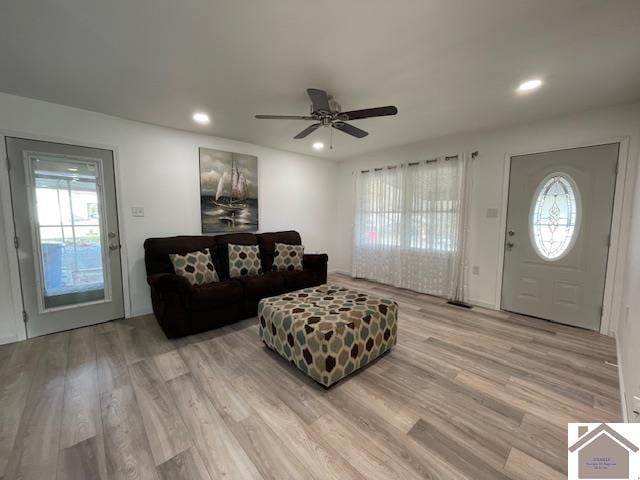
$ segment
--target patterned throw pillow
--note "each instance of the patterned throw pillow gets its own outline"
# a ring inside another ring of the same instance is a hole
[[[229,274],[231,278],[235,278],[247,275],[258,275],[262,274],[262,269],[260,253],[258,245],[242,245],[228,244],[229,268]]]
[[[304,245],[291,245],[280,243],[275,243],[275,250],[272,271],[291,271],[296,270],[303,271]]]
[[[201,251],[190,252],[185,254],[170,254],[169,256],[174,268],[175,273],[186,278],[193,285],[201,285],[219,281],[219,277],[212,262],[212,257],[209,249],[205,249]]]

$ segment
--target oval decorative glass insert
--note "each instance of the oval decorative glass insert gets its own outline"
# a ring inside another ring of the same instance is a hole
[[[538,187],[533,199],[530,218],[530,232],[534,248],[541,257],[547,260],[558,260],[568,253],[573,245],[577,236],[577,232],[580,213],[580,199],[578,190],[572,178],[562,173],[555,173],[545,178]]]

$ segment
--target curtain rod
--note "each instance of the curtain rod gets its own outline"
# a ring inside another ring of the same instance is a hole
[[[405,164],[396,165],[362,170],[361,169],[360,173],[369,173],[372,171],[376,172],[381,171],[385,169],[394,169]],[[409,162],[405,165],[410,166],[416,166],[422,163],[426,163],[427,164],[437,162],[438,158],[432,158],[434,159],[429,159],[421,161]],[[451,160],[459,158],[458,154],[454,155],[446,156],[440,158],[444,158],[445,161]],[[477,150],[471,153],[471,159],[476,158],[479,153]]]

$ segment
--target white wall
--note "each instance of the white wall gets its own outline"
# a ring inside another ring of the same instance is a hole
[[[468,300],[479,305],[494,307],[499,296],[499,257],[503,247],[503,234],[500,218],[487,218],[486,209],[493,208],[503,209],[503,185],[506,155],[539,151],[598,143],[628,137],[628,171],[623,203],[627,209],[621,213],[627,218],[622,228],[627,227],[631,209],[640,147],[640,102],[598,110],[506,129],[449,136],[384,150],[352,158],[340,164],[336,186],[336,232],[333,268],[347,272],[351,269],[351,239],[353,224],[352,172],[356,170],[432,158],[437,156],[479,150],[479,157],[474,160],[469,231],[468,267],[479,266],[479,275],[468,275]],[[640,185],[637,191],[631,252],[627,257],[629,245],[628,231],[622,234],[616,271],[619,280],[627,276],[626,296],[622,288],[616,291],[613,301],[615,307],[611,327],[613,334],[628,298],[631,303],[630,319],[620,326],[620,357],[624,367],[624,375],[628,390],[640,395],[640,375],[636,367],[640,364],[640,298],[637,294],[640,289]]]
[[[199,179],[198,147],[209,147],[255,155],[259,158],[260,231],[295,229],[300,232],[308,251],[328,252],[332,258],[332,186],[338,166],[332,161],[280,151],[240,142],[164,128],[35,100],[0,93],[0,131],[99,146],[117,147],[116,161],[121,231],[128,269],[123,273],[128,276],[130,288],[127,312],[132,316],[150,312],[150,301],[143,259],[143,242],[147,237],[183,234],[200,234]],[[0,342],[21,335],[23,328],[15,323],[17,305],[11,308],[11,290],[8,275],[0,275]],[[0,237],[0,271],[7,272],[7,262],[13,254],[12,248],[7,252],[6,235],[2,230]],[[133,205],[145,206],[145,218],[135,218],[130,215]],[[4,177],[0,185],[3,189],[7,187]],[[6,178],[6,169],[2,166],[0,170]],[[4,221],[0,226],[4,230]]]
[[[336,201],[340,208],[336,208],[338,235],[336,241],[333,268],[350,272],[351,258],[350,242],[353,216],[352,191],[352,172],[359,169],[420,160],[453,153],[479,151],[479,157],[473,162],[473,184],[469,231],[469,266],[479,266],[480,275],[469,275],[469,300],[482,305],[495,306],[498,282],[498,260],[502,247],[502,235],[499,218],[486,218],[487,208],[498,208],[502,211],[503,184],[506,155],[601,142],[626,136],[630,137],[630,153],[635,165],[640,147],[640,102],[620,107],[588,112],[571,116],[508,129],[444,137],[376,152],[352,158],[340,164],[337,183]],[[632,187],[627,193],[629,205]]]
[[[628,419],[634,422],[640,422],[640,416],[633,413],[633,409],[640,411],[637,405],[633,405],[633,396],[640,396],[640,345],[640,214],[640,175],[638,175],[635,191],[635,198],[632,212],[631,231],[628,255],[626,259],[627,266],[625,278],[625,307],[622,311],[616,335],[619,349],[618,353],[620,362],[622,366],[622,375],[625,391]]]

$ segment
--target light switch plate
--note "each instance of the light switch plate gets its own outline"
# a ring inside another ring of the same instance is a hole
[[[144,206],[132,206],[131,208],[132,216],[135,217],[145,217]]]
[[[499,210],[496,208],[487,208],[486,213],[486,217],[489,218],[497,218],[499,213]]]

